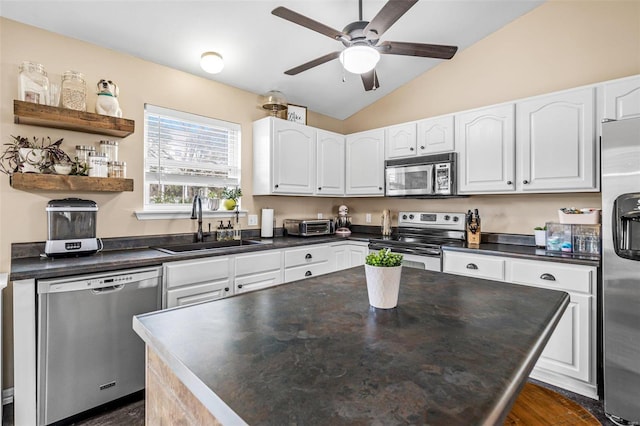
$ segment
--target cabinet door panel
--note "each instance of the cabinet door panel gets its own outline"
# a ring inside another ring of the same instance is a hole
[[[273,144],[274,160],[273,173],[274,193],[310,194],[314,192],[315,182],[315,129],[281,120],[274,120]]]
[[[419,155],[447,152],[453,151],[455,146],[454,141],[454,115],[449,116],[439,117],[422,120],[418,122],[417,150]]]
[[[282,275],[280,270],[274,271],[240,277],[235,279],[235,293],[237,294],[271,287],[282,283]]]
[[[634,76],[636,77],[623,79],[619,81],[604,84],[604,118],[618,120],[640,117],[640,76]]]
[[[331,262],[327,260],[322,262],[290,268],[285,268],[285,277],[284,281],[289,282],[303,279],[332,272],[331,267]]]
[[[495,280],[504,280],[505,260],[499,257],[461,253],[445,251],[443,254],[443,272]]]
[[[385,130],[386,134],[386,159],[415,156],[416,154],[416,123],[407,123],[390,127]]]
[[[223,281],[210,282],[169,289],[166,294],[166,307],[169,308],[219,299],[227,296],[231,294],[230,284],[228,280],[221,280]]]
[[[270,250],[266,252],[237,256],[235,260],[235,273],[236,277],[253,273],[263,272],[273,270],[279,270],[281,266],[282,251],[278,250]]]
[[[345,191],[347,195],[377,195],[382,196],[384,192],[384,129],[378,129],[372,131],[364,132],[347,136],[346,141],[346,189]]]
[[[317,130],[317,182],[316,195],[344,195],[345,187],[345,139],[343,135],[325,131]]]
[[[228,277],[230,272],[229,261],[228,257],[209,258],[172,262],[164,265],[163,279],[165,280],[166,288],[171,288],[194,283],[205,282]]]
[[[456,116],[456,139],[459,149],[458,169],[459,173],[459,191],[464,193],[485,192],[510,192],[515,190],[514,180],[515,146],[514,123],[514,108],[513,104],[509,104],[460,114]]]
[[[569,304],[536,364],[536,368],[542,368],[587,382],[591,381],[591,330],[590,313],[593,296],[570,293],[571,300]]]
[[[313,263],[329,261],[331,256],[331,248],[327,245],[313,245],[300,248],[286,250],[284,255],[285,257],[285,268],[302,265],[313,264]]]
[[[517,104],[517,124],[518,160],[519,173],[518,183],[522,191],[548,191],[590,189],[595,188],[595,147],[595,89],[588,88],[568,92],[564,92],[523,101]]]

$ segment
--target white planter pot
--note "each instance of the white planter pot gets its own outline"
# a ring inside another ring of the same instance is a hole
[[[376,308],[387,309],[395,308],[397,305],[402,266],[392,267],[382,267],[365,265],[365,271],[368,295],[370,305]]]
[[[544,230],[534,230],[535,240],[535,242],[536,246],[541,247],[546,247],[546,231]]]
[[[25,172],[41,173],[40,165],[44,163],[45,161],[46,152],[41,149],[35,148],[20,148],[19,151],[20,158],[22,162],[22,172],[27,173]]]

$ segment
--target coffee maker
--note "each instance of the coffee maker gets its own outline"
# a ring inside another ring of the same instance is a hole
[[[351,225],[350,216],[348,216],[348,207],[344,205],[340,205],[338,211],[338,216],[336,219],[336,232],[335,230],[336,235],[347,236],[351,234],[349,227]]]

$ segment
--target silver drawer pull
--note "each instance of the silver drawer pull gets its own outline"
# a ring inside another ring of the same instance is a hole
[[[556,281],[556,279],[552,274],[544,273],[540,276],[540,279],[545,280],[552,281]]]
[[[477,265],[473,263],[470,263],[466,265],[467,270],[468,269],[477,270],[478,268],[478,266]]]

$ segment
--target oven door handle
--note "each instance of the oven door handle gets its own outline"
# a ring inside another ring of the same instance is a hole
[[[400,253],[412,254],[420,256],[427,256],[440,257],[440,250],[434,249],[435,250],[423,249],[414,249],[406,247],[399,247],[392,245],[370,244],[368,248],[374,250],[389,249],[393,252]]]

